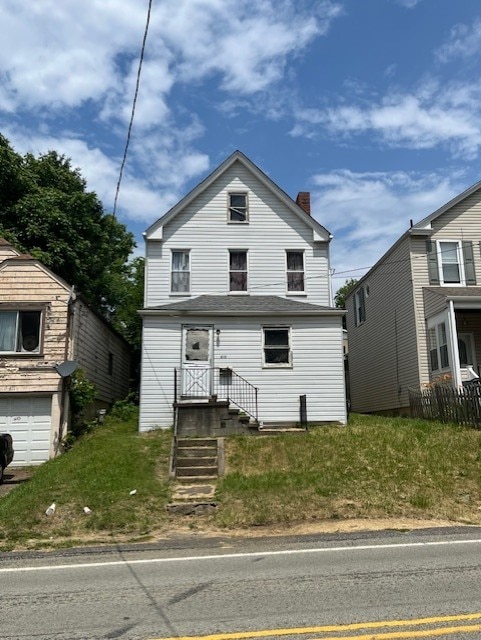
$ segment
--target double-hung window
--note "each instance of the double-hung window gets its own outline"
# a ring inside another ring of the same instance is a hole
[[[298,251],[288,250],[286,251],[287,269],[287,291],[290,293],[303,293],[305,290],[304,257],[304,251]]]
[[[188,250],[172,250],[171,275],[171,293],[190,293],[190,254]]]
[[[247,291],[248,285],[248,277],[247,254],[247,250],[229,250],[229,289],[231,292],[240,291]]]
[[[248,204],[247,193],[239,192],[228,193],[228,222],[243,223],[248,222]]]
[[[365,305],[366,291],[364,287],[360,287],[356,292],[354,296],[355,314],[355,325],[358,326],[363,323],[366,319],[366,312]]]
[[[11,311],[0,311],[0,352],[7,353],[31,353],[36,354],[40,353],[41,337],[41,322],[42,312],[38,310],[11,310]]]
[[[439,241],[438,246],[440,281],[444,284],[465,284],[464,266],[460,241]]]
[[[447,339],[446,322],[442,322],[429,328],[427,333],[428,337],[428,344],[430,360],[430,368],[433,372],[442,370],[449,367],[449,361]]]
[[[263,327],[263,365],[267,367],[287,367],[292,365],[292,358],[290,342],[290,327],[285,327],[270,326],[272,327]]]

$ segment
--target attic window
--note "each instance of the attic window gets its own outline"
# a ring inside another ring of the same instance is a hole
[[[8,311],[0,312],[0,352],[13,353],[33,353],[38,354],[40,350],[41,311]]]
[[[248,212],[247,193],[229,193],[228,218],[228,222],[240,223],[244,223],[248,222]]]

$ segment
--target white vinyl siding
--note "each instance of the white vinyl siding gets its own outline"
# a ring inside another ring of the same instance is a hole
[[[171,251],[181,248],[189,248],[191,261],[190,296],[209,294],[226,294],[230,292],[226,275],[229,270],[229,257],[227,249],[248,250],[249,262],[249,289],[253,294],[286,296],[286,250],[304,251],[304,269],[309,277],[305,289],[305,301],[328,306],[330,302],[328,264],[329,246],[327,242],[313,242],[313,231],[302,219],[297,216],[268,189],[258,182],[242,164],[236,162],[223,174],[222,179],[215,182],[167,223],[163,228],[163,241],[147,240],[146,307],[169,303],[173,300],[170,290]],[[249,224],[226,224],[226,205],[228,192],[236,193],[249,192]],[[175,300],[182,299],[177,293]]]
[[[189,318],[192,323],[213,323],[215,331],[219,330],[218,338],[214,340],[214,366],[231,368],[259,389],[259,419],[266,422],[299,422],[299,396],[307,395],[307,417],[310,422],[335,421],[345,424],[346,418],[342,337],[342,328],[338,316],[319,316],[308,318],[283,317],[290,331],[293,367],[267,368],[262,367],[263,327],[279,325],[279,317],[269,316],[261,318],[219,318],[202,316]],[[172,407],[174,391],[174,368],[180,365],[181,340],[180,323],[174,323],[173,319],[149,317],[144,318],[143,343],[150,357],[144,359],[141,398],[140,430],[144,431],[158,427],[168,427],[172,425]]]

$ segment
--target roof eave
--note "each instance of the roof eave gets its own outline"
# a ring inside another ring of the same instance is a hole
[[[192,316],[217,316],[228,317],[268,316],[272,315],[281,316],[344,316],[347,311],[340,309],[302,310],[281,311],[277,310],[267,311],[268,310],[261,311],[253,310],[249,311],[243,310],[225,310],[221,311],[217,310],[189,310],[143,309],[138,312],[142,317],[151,316],[179,317]]]

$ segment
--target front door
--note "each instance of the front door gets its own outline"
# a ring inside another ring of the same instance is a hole
[[[213,378],[212,359],[212,345],[213,325],[184,325],[183,330],[182,365],[182,396],[193,398],[208,398],[212,393],[212,382]]]

